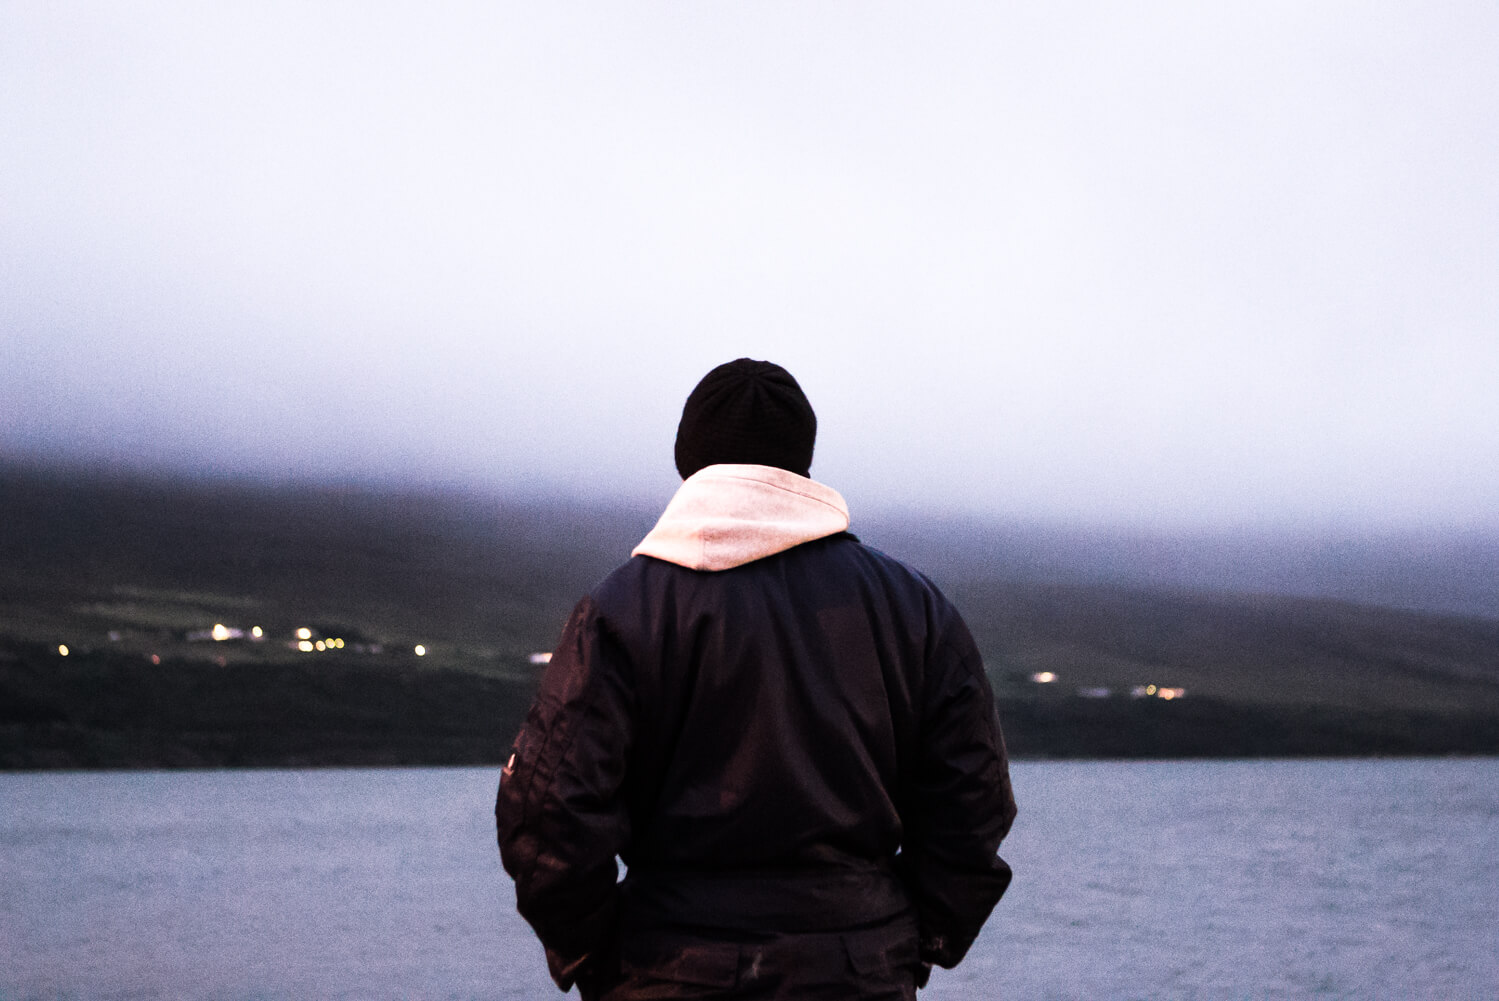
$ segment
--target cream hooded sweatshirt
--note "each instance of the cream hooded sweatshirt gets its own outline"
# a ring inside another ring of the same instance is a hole
[[[684,481],[653,528],[631,554],[652,556],[694,570],[718,571],[740,566],[806,542],[843,532],[849,525],[848,507],[838,492],[811,479],[775,467],[745,464],[720,464],[704,467]]]

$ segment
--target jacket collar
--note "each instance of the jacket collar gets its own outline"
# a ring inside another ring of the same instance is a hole
[[[845,531],[850,523],[847,505],[838,492],[811,479],[774,467],[744,464],[714,464],[698,471],[684,481],[651,531],[631,553],[650,556],[691,569],[717,571],[740,566],[804,543]]]

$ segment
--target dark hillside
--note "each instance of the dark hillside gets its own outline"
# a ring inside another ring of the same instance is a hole
[[[505,501],[473,496],[177,482],[0,469],[0,767],[497,761],[524,712],[540,669],[529,655],[550,648],[571,605],[648,530],[655,512]],[[1499,621],[1393,609],[1345,602],[1062,579],[1040,567],[1009,574],[963,550],[971,534],[882,537],[877,523],[865,538],[932,571],[969,620],[996,685],[1012,749],[1018,754],[1133,756],[1499,752]]]
[[[1336,602],[1258,595],[1207,595],[1096,586],[1053,586],[995,581],[958,583],[950,592],[964,609],[992,670],[1051,671],[1071,687],[1110,686],[1156,683],[1239,704],[1361,710],[1483,711],[1499,714],[1499,621],[1432,615]]]
[[[211,482],[194,484],[136,478],[59,476],[8,470],[0,487],[0,617],[12,612],[9,627],[45,639],[15,619],[18,609],[63,622],[97,611],[94,633],[102,634],[113,610],[150,617],[150,610],[128,606],[152,602],[197,605],[206,626],[219,617],[342,622],[391,643],[423,638],[513,655],[550,646],[551,636],[579,595],[616,564],[623,540],[645,533],[652,519],[637,512],[518,503],[454,494],[374,493],[349,489],[280,488]]]

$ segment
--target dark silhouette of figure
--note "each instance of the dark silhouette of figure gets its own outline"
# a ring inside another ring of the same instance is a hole
[[[847,507],[835,491],[810,479],[816,416],[796,381],[780,366],[742,358],[712,370],[687,397],[674,452],[684,482],[649,535],[571,614],[501,779],[496,810],[501,859],[516,883],[518,907],[544,944],[552,977],[564,991],[576,982],[585,1001],[645,998],[913,998],[934,964],[951,967],[962,959],[1011,877],[997,850],[1016,813],[992,691],[972,638],[957,611],[927,578],[849,535]]]

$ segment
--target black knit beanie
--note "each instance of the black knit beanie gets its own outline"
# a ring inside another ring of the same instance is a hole
[[[715,367],[697,384],[685,403],[675,442],[675,463],[684,480],[705,466],[721,463],[740,463],[773,466],[808,477],[816,435],[816,417],[810,404],[795,379],[784,368],[769,362],[743,358]]]

